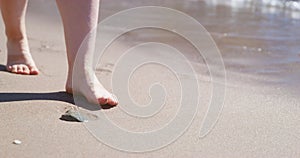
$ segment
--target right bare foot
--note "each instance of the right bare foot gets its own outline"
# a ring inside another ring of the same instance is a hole
[[[84,73],[86,74],[81,76],[80,75],[76,76],[79,77],[74,79],[76,83],[72,85],[73,80],[72,79],[73,75],[68,76],[67,82],[66,85],[66,92],[72,94],[74,93],[82,95],[88,100],[88,102],[95,104],[105,105],[116,106],[118,103],[116,96],[108,92],[104,87],[99,81],[95,75],[88,75],[88,73]]]
[[[27,39],[15,40],[14,39],[12,40],[8,39],[7,46],[7,54],[8,52],[7,59],[7,71],[12,72],[10,73],[29,75],[37,75],[39,72],[34,62],[30,53],[29,54],[29,49]]]

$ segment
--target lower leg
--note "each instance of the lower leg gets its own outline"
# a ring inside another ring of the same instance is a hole
[[[99,0],[60,0],[56,0],[63,21],[67,51],[68,63],[69,69],[68,73],[68,77],[66,85],[66,91],[70,93],[74,92],[78,92],[85,96],[90,102],[95,103],[105,104],[116,105],[117,103],[116,99],[106,90],[95,76],[94,71],[88,71],[93,69],[91,65],[92,61],[87,58],[93,53],[88,50],[90,48],[82,49],[79,53],[78,51],[83,41],[88,45],[93,45],[93,38],[84,40],[88,34],[96,28],[98,18]],[[72,83],[72,79],[73,73],[77,73],[76,74],[80,80],[76,80],[76,83]],[[76,72],[73,72],[74,64],[76,58]]]
[[[21,74],[30,74],[34,75],[38,74],[38,70],[35,65],[30,53],[28,43],[25,26],[25,14],[27,6],[27,0],[0,0],[0,5],[1,11],[5,26],[5,30],[7,38],[7,51],[8,55],[7,62],[7,70],[14,73]]]

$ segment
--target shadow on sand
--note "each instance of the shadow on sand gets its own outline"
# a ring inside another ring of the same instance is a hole
[[[39,100],[45,100],[60,101],[65,102],[76,105],[75,104],[74,100],[73,95],[69,94],[65,92],[51,92],[49,93],[0,93],[0,102],[9,102],[20,101]],[[88,103],[86,99],[85,98],[81,96],[78,96],[74,99],[76,99],[76,104],[77,106],[85,109],[94,111],[104,109],[109,109],[113,107],[114,106],[106,105],[101,105],[101,106],[94,104]]]
[[[0,71],[7,71],[6,68],[6,66],[1,64],[0,65]]]
[[[61,101],[69,103],[74,104],[74,101],[72,95],[68,94],[64,92],[52,92],[48,93],[0,93],[0,102],[7,102],[20,101],[37,100],[50,100]]]
[[[92,104],[87,101],[84,97],[76,95],[76,97],[72,97],[74,96],[65,92],[58,92],[38,93],[22,93],[12,92],[6,93],[4,92],[0,93],[0,103],[3,102],[8,102],[27,101],[38,100],[43,101],[41,100],[59,101],[69,103],[77,106],[87,110],[94,111],[105,109],[109,109],[113,107],[115,106],[106,105],[102,105],[100,106],[96,104]],[[61,120],[66,121],[78,121],[71,118],[62,117],[65,115],[62,115]],[[5,65],[0,65],[0,71],[8,72]]]

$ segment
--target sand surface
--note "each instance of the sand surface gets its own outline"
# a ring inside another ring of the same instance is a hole
[[[299,31],[300,21],[287,15],[275,14],[270,11],[257,8],[253,14],[253,7],[243,8],[212,4],[207,1],[145,1],[127,1],[116,0],[114,3],[108,0],[102,0],[100,20],[124,9],[146,5],[156,5],[174,8],[187,13],[199,21],[211,34],[218,46],[224,59],[227,74],[226,93],[223,110],[217,123],[211,132],[203,138],[199,137],[200,128],[211,99],[212,85],[207,67],[203,59],[189,43],[178,36],[166,31],[149,29],[136,30],[126,34],[110,46],[98,65],[96,74],[108,89],[112,89],[110,83],[116,61],[126,50],[136,44],[150,41],[161,42],[175,46],[189,59],[194,67],[199,84],[199,108],[191,125],[185,133],[173,143],[163,148],[152,152],[136,153],[123,152],[110,147],[99,141],[87,130],[83,123],[64,121],[59,119],[67,110],[75,106],[70,95],[64,93],[64,86],[66,78],[67,66],[63,35],[63,30],[58,12],[54,1],[38,0],[31,0],[28,10],[27,19],[27,27],[31,51],[34,59],[41,72],[39,76],[25,76],[11,74],[5,71],[6,56],[4,31],[0,32],[0,120],[0,157],[120,157],[246,157],[300,157],[300,102],[299,83],[300,76]],[[125,114],[121,108],[101,109],[113,122],[126,129],[137,132],[145,132],[162,127],[176,115],[176,110],[180,105],[178,89],[178,83],[172,72],[156,65],[149,65],[135,72],[129,82],[131,95],[137,103],[145,104],[149,102],[148,90],[152,83],[157,81],[166,86],[167,91],[166,103],[160,112],[151,118],[143,119],[137,119]],[[13,140],[22,140],[20,145],[13,144]],[[153,54],[145,52],[145,58]]]

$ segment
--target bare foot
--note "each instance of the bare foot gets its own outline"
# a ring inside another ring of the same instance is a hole
[[[95,75],[93,75],[92,79],[89,79],[89,77],[84,77],[74,81],[78,84],[74,84],[72,89],[72,80],[69,76],[66,85],[66,92],[69,93],[73,94],[74,93],[78,93],[82,95],[91,103],[97,104],[104,105],[116,106],[118,103],[118,101],[116,97],[112,94],[107,91],[99,81]]]
[[[7,61],[7,71],[12,72],[10,73],[29,75],[37,75],[39,72],[34,62],[30,53],[29,52],[28,43],[26,39],[21,39],[23,40],[8,40],[7,45],[7,50],[8,54]]]

